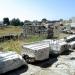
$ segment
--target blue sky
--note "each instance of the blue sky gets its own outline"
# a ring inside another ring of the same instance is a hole
[[[3,19],[1,18],[8,17],[11,19],[15,17],[15,18],[19,18],[24,21],[24,20],[28,19],[26,20],[41,20],[43,18],[47,18],[49,20],[53,20],[63,18],[63,19],[67,19],[75,16],[75,0],[0,0],[0,20],[1,20]]]

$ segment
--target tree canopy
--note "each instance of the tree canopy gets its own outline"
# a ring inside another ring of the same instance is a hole
[[[12,19],[10,23],[12,24],[10,25],[17,26],[23,26],[21,25],[25,24],[18,19],[19,18],[15,19],[16,18]]]
[[[3,18],[3,24],[9,25],[10,23],[9,18],[7,17],[5,18]]]

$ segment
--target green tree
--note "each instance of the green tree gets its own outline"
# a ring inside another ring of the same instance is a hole
[[[15,18],[11,20],[11,25],[16,26],[20,26],[20,20],[17,18],[16,20]]]
[[[9,25],[10,23],[8,16],[7,18],[3,18],[3,24]]]
[[[26,23],[30,24],[32,22],[28,20],[25,20],[24,23]]]
[[[24,22],[20,22],[20,26],[23,26],[24,24]]]
[[[44,17],[41,22],[46,23],[47,21],[46,17],[45,19]]]

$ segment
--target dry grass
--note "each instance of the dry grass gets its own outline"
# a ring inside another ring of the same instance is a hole
[[[68,36],[72,35],[73,34],[69,34],[61,33],[59,34],[57,39],[61,39]]]
[[[38,35],[33,36],[35,35],[32,36],[29,38],[22,40],[14,40],[16,41],[12,40],[4,42],[1,42],[0,45],[0,50],[2,50],[2,49],[6,51],[9,51],[7,50],[11,51],[15,51],[19,53],[20,53],[22,49],[22,45],[25,43],[28,43],[38,41],[45,39],[46,39],[46,36],[44,35],[38,36],[40,35]],[[17,27],[11,26],[6,28],[0,29],[0,36],[5,35],[11,33],[18,34],[22,32],[23,31],[21,27]],[[61,33],[60,33],[58,39],[60,39],[64,37],[70,35],[68,34],[69,35]]]
[[[7,50],[12,51],[20,52],[21,48],[21,44],[24,42],[20,41],[16,40],[17,41],[9,40],[11,41],[4,42],[0,44],[0,47],[4,49],[2,50],[9,51]]]
[[[46,37],[42,35],[42,36],[39,37],[39,35],[34,35],[36,36],[31,36],[30,38],[22,40],[14,40],[16,41],[12,40],[0,43],[0,49],[2,49],[6,51],[9,51],[7,50],[11,51],[15,51],[19,53],[20,53],[22,49],[22,45],[26,43],[29,43],[42,40],[46,38]]]
[[[39,35],[34,35],[36,36],[31,36],[30,38],[22,40],[14,40],[16,41],[12,40],[0,43],[0,49],[2,49],[6,51],[9,51],[7,50],[11,51],[15,51],[19,53],[20,53],[22,49],[22,45],[26,43],[29,43],[42,40],[47,38],[46,37],[46,36],[41,35],[39,38]],[[69,35],[64,34],[60,34],[59,38],[58,36],[59,39],[64,37]]]
[[[0,50],[4,49],[2,50],[7,51],[9,50],[10,51],[15,51],[19,53],[20,53],[21,49],[22,51],[22,46],[24,43],[28,43],[36,41],[39,41],[45,39],[46,37],[42,35],[39,37],[39,35],[37,35],[33,36],[35,35],[32,36],[29,38],[22,40],[18,40],[18,39],[14,41],[15,40],[10,40],[5,42],[1,42],[0,45]],[[9,26],[9,27],[1,29],[0,27],[0,36],[6,35],[11,33],[15,34],[19,34],[24,30],[20,27]]]
[[[22,32],[23,31],[21,27],[18,27],[10,26],[6,28],[0,28],[0,36],[1,36],[13,33],[16,34],[14,33],[18,34]]]
[[[22,48],[20,46],[22,42],[23,41],[15,40],[17,41],[9,40],[11,41],[1,42],[0,45],[0,50],[3,50],[1,49],[6,50],[12,50],[13,51],[14,50],[18,52],[20,52],[20,48]],[[24,30],[22,28],[18,26],[19,27],[11,26],[7,26],[9,27],[1,28],[0,29],[0,36],[11,34],[19,34]]]

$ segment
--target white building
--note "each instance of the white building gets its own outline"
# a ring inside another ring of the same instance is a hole
[[[72,17],[71,19],[72,23],[70,23],[71,27],[71,29],[75,29],[75,17]]]
[[[3,22],[1,20],[0,23],[0,27],[3,26]]]
[[[73,24],[74,22],[75,24],[75,17],[73,17],[71,19]]]

